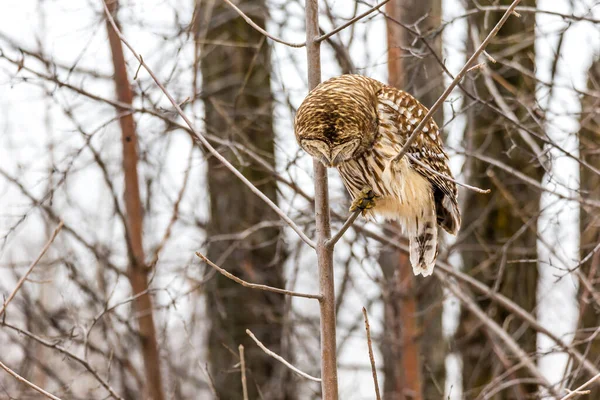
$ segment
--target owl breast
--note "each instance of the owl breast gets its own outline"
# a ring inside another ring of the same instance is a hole
[[[337,167],[343,181],[352,198],[356,198],[365,187],[371,188],[377,196],[374,208],[367,211],[365,216],[370,219],[377,215],[387,220],[399,220],[404,227],[411,225],[415,218],[431,211],[433,207],[431,196],[431,185],[427,179],[413,169],[405,157],[399,162],[389,165],[396,153],[386,154],[385,150],[376,145],[374,149],[360,157],[344,162]]]

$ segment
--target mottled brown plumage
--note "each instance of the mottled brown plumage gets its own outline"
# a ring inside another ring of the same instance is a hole
[[[427,109],[409,94],[370,78],[358,75],[343,75],[324,82],[311,91],[298,110],[295,120],[295,131],[298,142],[303,149],[329,167],[337,168],[346,187],[354,200],[351,210],[360,208],[367,219],[379,214],[388,219],[399,220],[410,240],[410,257],[414,273],[427,276],[432,273],[437,255],[437,224],[453,235],[460,228],[460,214],[457,202],[457,191],[455,183],[435,174],[405,156],[399,161],[392,162],[414,129],[427,113]],[[452,177],[437,125],[431,118],[406,153],[436,172]]]

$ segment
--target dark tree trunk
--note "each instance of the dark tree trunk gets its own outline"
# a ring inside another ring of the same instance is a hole
[[[274,165],[273,102],[270,85],[270,49],[264,37],[245,22],[232,8],[222,1],[197,1],[194,19],[194,29],[202,78],[202,95],[205,107],[205,126],[207,131],[224,139],[238,142],[253,149]],[[287,369],[259,349],[248,337],[244,330],[250,329],[268,348],[289,359],[291,350],[285,346],[284,331],[287,299],[277,294],[245,288],[216,273],[207,284],[207,312],[211,325],[208,342],[210,368],[220,399],[238,399],[243,397],[237,355],[238,344],[244,344],[249,394],[250,400],[259,398],[258,389],[266,399],[295,399],[293,378]],[[281,230],[277,228],[262,228],[241,240],[211,241],[217,235],[237,233],[264,221],[278,221],[277,215],[215,159],[209,156],[207,174],[208,186],[207,201],[210,201],[210,218],[207,225],[208,257],[242,279],[277,287],[284,287],[283,266],[285,255]],[[277,188],[272,175],[249,160],[241,160],[229,148],[223,147],[218,150],[265,194],[275,201]],[[267,14],[265,0],[237,1],[239,7],[259,25],[264,27]]]
[[[588,341],[600,325],[600,308],[585,284],[580,283],[580,310],[578,332],[576,338],[576,342],[582,341],[579,350],[595,365],[600,365],[600,337],[596,336],[593,340]],[[598,97],[590,96],[585,96],[582,102],[581,125],[579,134],[580,146],[580,159],[595,168],[600,170],[600,115],[598,111],[600,104]],[[580,212],[580,253],[583,260],[600,242],[600,215],[597,209],[582,206]],[[580,165],[580,190],[583,198],[600,200],[600,175],[583,165]],[[581,272],[593,287],[596,297],[599,291],[600,279],[600,252],[596,252],[590,259],[581,266]],[[594,62],[589,71],[589,91],[600,91],[600,59]],[[575,371],[579,377],[571,387],[576,388],[590,378],[580,371]],[[600,398],[600,385],[597,384],[587,388],[593,391],[587,396],[591,399]]]
[[[466,201],[463,218],[463,231],[467,235],[461,238],[464,271],[513,300],[526,310],[535,314],[538,262],[518,262],[514,260],[537,260],[536,229],[539,212],[540,192],[512,175],[474,158],[469,159],[469,183],[479,187],[492,189],[492,195],[481,195],[470,191],[466,193]],[[467,134],[470,152],[483,154],[501,162],[540,182],[543,176],[543,170],[529,146],[522,139],[515,126],[485,105],[479,105],[470,112]],[[515,366],[516,361],[509,357],[509,352],[487,332],[477,318],[463,310],[456,340],[463,362],[463,387],[465,399],[473,399],[495,378]],[[511,16],[487,49],[491,55],[502,52],[498,57],[503,57],[521,66],[528,71],[535,71],[534,36],[535,14],[527,14],[517,18]],[[536,125],[521,104],[528,106],[535,104],[535,79],[500,63],[489,63],[493,82],[502,97],[524,126],[536,129]],[[478,302],[480,307],[509,333],[528,354],[536,354],[536,333],[485,298],[480,298]],[[538,389],[536,385],[516,384],[493,396],[493,400],[531,398]],[[469,22],[476,25],[480,42],[501,17],[501,13],[479,13]],[[484,84],[484,78],[482,70],[475,82],[476,91],[481,98],[494,104],[495,100]],[[505,377],[504,381],[527,377],[525,370],[521,368]],[[524,0],[520,5],[536,7],[536,0]],[[494,4],[509,6],[513,1],[502,0]]]
[[[439,281],[434,277],[424,279],[414,277],[407,255],[400,252],[383,250],[378,260],[386,276],[387,285],[384,291],[384,320],[385,325],[382,352],[384,356],[384,395],[386,400],[413,399],[435,400],[443,397],[445,381],[445,359],[447,352],[447,345],[442,332],[442,289]],[[440,25],[441,2],[437,0],[402,0],[386,4],[386,11],[392,19],[388,19],[388,62],[389,84],[411,93],[426,106],[431,107],[443,91],[443,79],[439,64],[428,48],[420,41],[414,43],[415,37],[394,20],[410,25],[420,21],[418,27],[424,35]],[[436,53],[441,54],[441,38],[437,36],[427,39]],[[441,123],[441,113],[434,118]]]

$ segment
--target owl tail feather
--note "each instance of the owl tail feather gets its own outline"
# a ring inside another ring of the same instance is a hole
[[[423,215],[422,218],[416,218],[409,231],[409,247],[410,259],[413,271],[416,276],[421,275],[425,277],[431,275],[433,272],[438,252],[438,233],[436,215],[432,213],[429,215]]]

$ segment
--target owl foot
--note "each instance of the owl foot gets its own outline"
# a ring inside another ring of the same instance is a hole
[[[360,193],[353,201],[349,210],[351,212],[358,210],[362,210],[363,217],[366,213],[366,211],[375,207],[375,200],[378,196],[374,193],[372,189],[366,186]]]

